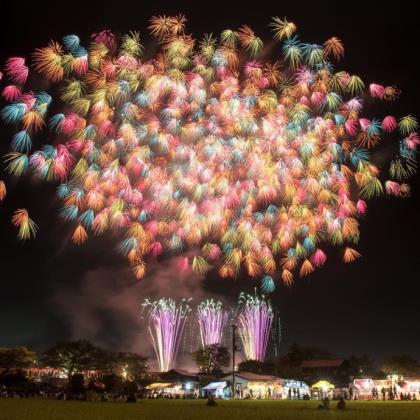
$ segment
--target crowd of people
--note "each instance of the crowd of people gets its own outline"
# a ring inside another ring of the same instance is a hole
[[[134,402],[138,399],[144,399],[144,392],[140,387],[137,391],[125,392],[121,392],[109,393],[105,391],[101,392],[87,389],[85,392],[73,392],[66,389],[50,386],[35,387],[32,389],[18,389],[14,387],[7,387],[3,385],[0,388],[0,398],[38,398],[52,400],[90,401],[115,402]]]

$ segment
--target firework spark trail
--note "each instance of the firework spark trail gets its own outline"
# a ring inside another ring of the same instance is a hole
[[[216,344],[219,345],[223,342],[223,334],[229,315],[228,311],[222,310],[222,303],[219,301],[214,301],[213,299],[209,299],[202,302],[197,308],[197,318],[199,326],[202,346],[204,347]]]
[[[241,309],[238,317],[239,327],[239,335],[243,344],[245,355],[247,360],[253,360],[264,361],[267,349],[268,341],[270,334],[271,326],[274,316],[271,304],[264,299],[264,297],[260,298],[256,295],[247,295],[241,294],[240,299],[240,303]]]
[[[37,225],[30,219],[28,213],[26,209],[19,209],[15,211],[12,220],[13,224],[19,228],[18,238],[24,240],[29,239],[35,236],[38,229]]]
[[[177,304],[175,300],[168,298],[163,298],[153,301],[146,299],[143,305],[147,311],[149,323],[148,327],[150,338],[154,348],[159,366],[161,372],[169,371],[175,361],[180,342],[183,332],[187,315],[191,311],[187,301],[183,300],[181,303]]]
[[[417,171],[418,122],[412,115],[368,117],[366,110],[373,102],[397,100],[399,92],[395,87],[372,83],[368,87],[359,76],[334,68],[345,52],[340,38],[332,37],[320,45],[300,41],[295,23],[275,16],[271,24],[275,41],[280,43],[281,57],[265,61],[263,40],[248,26],[224,30],[218,38],[207,34],[198,43],[186,30],[186,17],[180,16],[153,16],[148,27],[162,49],[151,59],[144,59],[139,32],[132,32],[120,37],[107,30],[93,34],[86,49],[77,35],[68,35],[34,52],[32,61],[13,56],[5,62],[2,96],[8,104],[0,111],[3,121],[16,127],[5,162],[7,171],[15,177],[29,173],[59,184],[57,193],[64,205],[59,215],[73,226],[72,241],[79,246],[91,236],[113,231],[122,239],[117,249],[126,258],[138,279],[145,277],[147,261],[163,254],[180,254],[180,269],[204,275],[213,268],[223,278],[234,278],[243,274],[261,279],[262,291],[271,293],[279,281],[291,286],[296,275],[305,277],[326,263],[328,246],[340,247],[344,263],[351,263],[362,256],[356,249],[360,234],[358,219],[367,212],[367,200],[384,193],[399,197],[409,197],[410,188],[406,180]],[[397,154],[387,167],[379,168],[372,160],[372,152],[397,132],[400,136]],[[52,93],[34,91],[29,74],[33,70],[53,84]],[[35,225],[30,218],[20,227],[13,218],[22,240],[35,236]],[[0,201],[6,197],[6,185],[0,179]],[[51,103],[57,103],[58,113],[49,112]],[[195,255],[186,258],[185,251],[192,250]],[[33,144],[43,144],[39,150],[33,150]]]

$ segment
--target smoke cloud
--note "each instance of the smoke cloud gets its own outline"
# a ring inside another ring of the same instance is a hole
[[[136,352],[148,357],[151,369],[157,368],[154,351],[149,339],[147,329],[147,321],[142,315],[142,304],[145,298],[158,299],[162,297],[170,297],[176,300],[192,298],[190,304],[193,309],[204,299],[213,298],[220,300],[227,306],[231,306],[233,302],[228,300],[226,294],[210,289],[206,285],[206,278],[192,273],[181,274],[177,266],[177,257],[148,264],[148,274],[142,281],[136,281],[128,268],[124,265],[100,266],[87,270],[77,283],[73,283],[54,291],[51,302],[68,323],[73,339],[86,339],[105,348]],[[192,311],[181,344],[176,366],[180,368],[193,368],[190,353],[198,347],[198,330],[194,331],[195,326],[194,311]]]

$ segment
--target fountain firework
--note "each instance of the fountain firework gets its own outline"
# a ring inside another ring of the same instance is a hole
[[[222,303],[219,301],[215,301],[212,299],[207,299],[197,306],[197,317],[200,330],[201,342],[203,347],[217,344],[218,345],[222,343],[224,329],[226,325],[229,316],[228,311],[222,310]]]
[[[245,354],[247,360],[253,360],[264,361],[271,327],[274,315],[272,307],[269,301],[266,301],[264,295],[260,298],[257,294],[253,295],[247,295],[242,293],[239,298],[240,313],[238,317],[239,329],[239,333],[243,346]]]
[[[153,301],[146,299],[142,305],[147,309],[149,323],[148,328],[151,339],[156,355],[160,371],[164,372],[169,370],[176,357],[180,340],[190,308],[187,300],[184,299],[179,303],[172,299],[168,298],[163,298]]]

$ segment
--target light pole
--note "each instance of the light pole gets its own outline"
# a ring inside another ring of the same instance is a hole
[[[232,329],[232,386],[233,394],[233,398],[234,400],[236,396],[235,369],[235,352],[237,351],[236,340],[236,330],[237,326],[234,323],[231,325]]]

